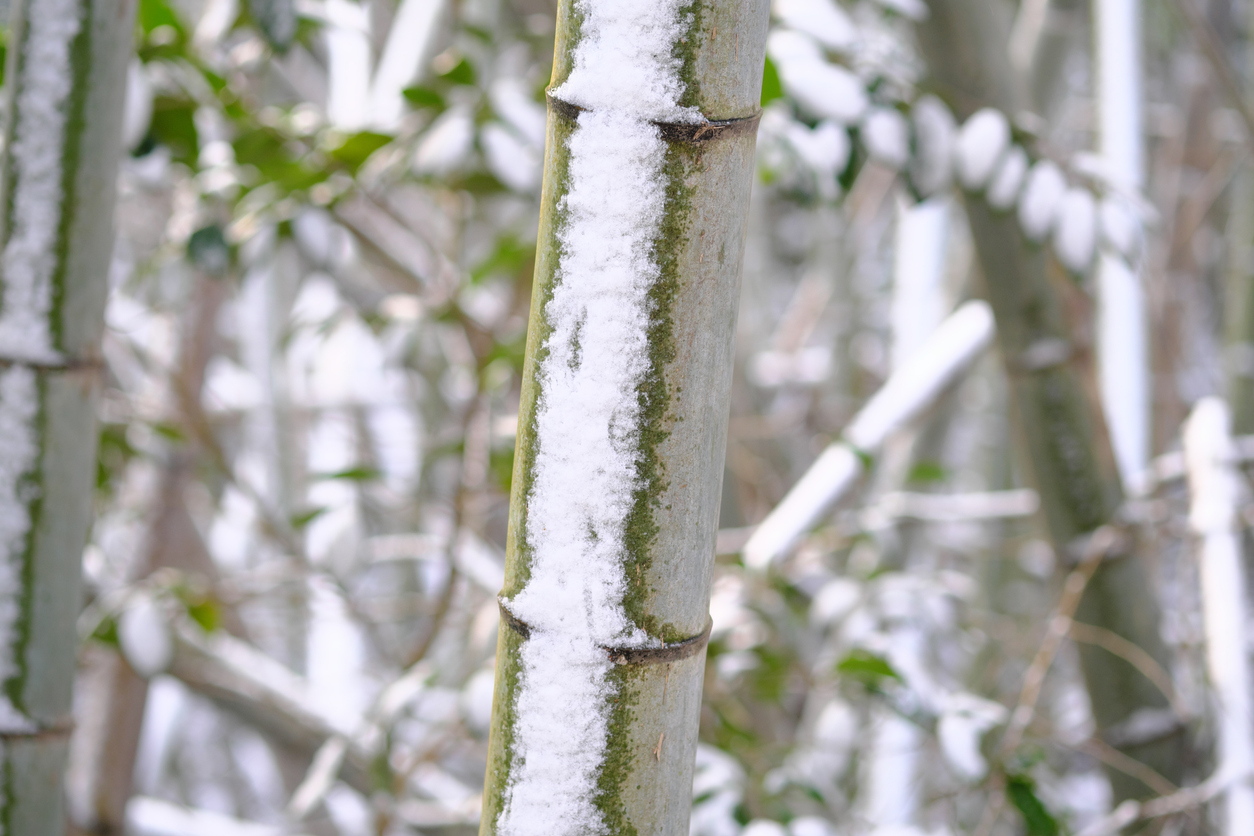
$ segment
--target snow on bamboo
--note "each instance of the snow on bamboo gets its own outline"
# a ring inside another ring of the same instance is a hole
[[[9,153],[11,183],[8,240],[0,259],[3,282],[0,292],[0,358],[45,362],[57,360],[50,324],[53,301],[53,280],[57,265],[56,247],[61,225],[63,158],[68,99],[72,82],[70,49],[80,27],[80,8],[77,0],[42,0],[29,4],[21,78],[16,97],[15,121]]]
[[[531,629],[521,651],[522,673],[516,702],[512,765],[497,826],[503,836],[605,833],[606,826],[594,800],[607,744],[611,665],[602,647],[658,644],[629,621],[623,606],[626,520],[638,485],[639,408],[636,389],[649,371],[647,335],[650,289],[660,274],[651,254],[665,208],[664,143],[654,121],[700,122],[700,113],[677,105],[683,88],[672,52],[686,25],[678,0],[645,0],[635,3],[588,0],[577,4],[584,17],[571,75],[552,95],[582,108],[569,143],[569,179],[555,288],[544,313],[551,330],[537,374],[542,393],[537,406],[534,476],[527,502],[527,545],[531,553],[530,578],[505,606]]]
[[[14,651],[17,637],[17,624],[21,614],[22,566],[32,522],[29,507],[30,497],[25,481],[37,464],[39,449],[35,428],[39,402],[36,373],[25,366],[15,365],[0,371],[0,683],[5,683],[20,671]],[[0,695],[0,731],[30,730],[31,723],[17,711],[6,696]]]
[[[919,346],[858,413],[843,434],[843,438],[829,446],[779,504],[758,527],[744,549],[745,564],[754,569],[764,569],[789,550],[850,489],[864,470],[863,456],[877,452],[887,438],[930,405],[977,358],[993,339],[994,327],[991,308],[983,301],[970,301],[949,316],[923,344]]]
[[[1245,640],[1248,617],[1244,596],[1246,587],[1241,558],[1238,507],[1240,483],[1230,431],[1230,419],[1226,405],[1218,398],[1205,398],[1197,404],[1184,427],[1183,439],[1191,493],[1190,524],[1200,539],[1200,575],[1208,668],[1217,703],[1219,732],[1217,736],[1221,770],[1233,783],[1223,800],[1225,835],[1254,833],[1254,788],[1249,784],[1254,767],[1254,734],[1251,730],[1254,708],[1251,702],[1249,668]]]

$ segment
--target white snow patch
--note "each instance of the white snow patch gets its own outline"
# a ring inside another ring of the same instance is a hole
[[[984,108],[971,116],[962,127],[958,138],[955,162],[956,172],[961,186],[972,191],[978,191],[985,186],[995,171],[1011,140],[1010,125],[1004,114],[994,108]]]
[[[538,149],[519,140],[515,134],[500,123],[493,122],[483,127],[480,137],[487,165],[494,175],[504,184],[515,191],[526,193],[533,192],[539,187],[542,173],[542,163]]]
[[[39,407],[38,385],[35,372],[20,365],[0,372],[0,684],[18,674],[18,664],[14,655],[17,623],[21,615],[22,569],[31,523],[29,504],[32,498],[23,480],[37,465],[39,450],[35,422]],[[6,696],[0,695],[0,730],[19,730],[32,727],[17,711]]]
[[[449,173],[461,165],[470,151],[474,140],[474,125],[469,113],[459,108],[453,108],[440,116],[427,131],[415,152],[414,167],[419,173],[440,175]]]
[[[1034,165],[1028,175],[1019,203],[1019,219],[1022,229],[1029,239],[1042,242],[1049,234],[1054,225],[1067,186],[1062,172],[1056,164],[1047,159]]]
[[[1029,167],[1029,161],[1026,150],[1016,145],[1009,149],[986,191],[985,196],[986,200],[992,208],[1003,211],[1010,209],[1016,203]]]
[[[636,389],[648,370],[649,291],[660,272],[651,255],[666,198],[663,165],[666,147],[653,120],[699,122],[699,112],[677,105],[682,89],[672,47],[685,30],[679,0],[646,0],[628,4],[605,0],[584,0],[579,7],[585,17],[571,75],[552,95],[583,108],[569,142],[569,181],[556,282],[544,312],[552,330],[537,375],[542,392],[537,408],[534,477],[528,499],[527,543],[532,556],[529,581],[506,605],[532,631],[520,650],[522,673],[516,697],[513,762],[496,828],[504,836],[559,836],[608,832],[594,798],[607,744],[611,665],[602,646],[656,646],[660,644],[631,623],[621,603],[626,588],[624,530],[639,480],[636,446],[640,417]]]
[[[515,78],[499,78],[493,82],[488,91],[489,99],[495,112],[507,122],[527,141],[539,147],[544,145],[546,122],[545,108],[530,97],[521,81]]]
[[[58,354],[53,346],[50,318],[53,300],[53,277],[57,264],[56,245],[61,224],[62,166],[67,100],[71,87],[70,46],[80,27],[80,5],[74,0],[42,0],[29,6],[23,59],[24,65],[16,96],[14,141],[8,150],[12,167],[10,235],[0,260],[3,291],[0,301],[0,357],[38,361],[56,361]]]
[[[787,830],[780,824],[774,821],[765,819],[757,819],[750,822],[741,833],[741,836],[787,836]]]
[[[813,129],[785,115],[781,120],[783,124],[779,131],[798,156],[814,173],[820,195],[825,199],[834,199],[839,192],[837,177],[847,166],[851,149],[851,142],[848,134],[843,127],[831,120],[824,121]],[[781,111],[773,110],[768,115],[779,116]]]
[[[150,678],[167,670],[174,656],[174,644],[167,618],[160,606],[150,595],[140,594],[127,606],[118,619],[118,637],[123,655],[134,671],[144,678]]]
[[[879,6],[902,15],[914,21],[921,21],[927,19],[929,15],[929,10],[923,0],[876,0]]]
[[[1092,263],[1097,243],[1097,206],[1092,194],[1085,188],[1070,188],[1064,195],[1061,201],[1057,226],[1054,237],[1054,248],[1060,262],[1069,270],[1075,273],[1084,273]]]
[[[939,98],[929,95],[920,98],[914,105],[912,111],[916,148],[910,173],[915,186],[922,195],[927,196],[942,190],[949,184],[952,174],[954,150],[957,136],[957,124],[952,114]]]
[[[877,106],[868,112],[862,124],[862,135],[870,157],[885,166],[894,169],[902,169],[909,160],[909,126],[904,116],[896,110]]]
[[[856,123],[866,110],[868,103],[864,85],[856,75],[843,67],[832,65],[825,61],[817,44],[809,37],[799,32],[782,29],[772,32],[768,38],[767,50],[779,73],[782,85],[793,99],[806,111],[822,119],[833,119],[844,125]]]
[[[123,122],[123,146],[129,150],[135,150],[146,136],[151,120],[153,109],[153,94],[144,66],[139,60],[135,58],[128,67],[126,95]]]
[[[845,12],[829,0],[775,0],[774,13],[786,25],[811,35],[825,47],[838,51],[848,50],[854,46],[858,36],[854,25]]]

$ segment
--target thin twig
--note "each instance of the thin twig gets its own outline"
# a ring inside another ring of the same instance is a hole
[[[1206,57],[1230,104],[1240,115],[1246,128],[1246,145],[1254,151],[1254,111],[1245,97],[1241,81],[1229,60],[1222,42],[1203,12],[1197,5],[1196,0],[1172,0],[1181,14]]]
[[[1069,637],[1074,641],[1098,646],[1123,659],[1133,666],[1157,687],[1168,700],[1176,714],[1181,718],[1189,716],[1188,709],[1180,699],[1174,688],[1170,674],[1149,653],[1139,646],[1114,632],[1105,628],[1073,621],[1070,626]]]
[[[1119,534],[1113,526],[1107,525],[1096,529],[1090,537],[1081,562],[1066,578],[1061,599],[1056,613],[1050,620],[1046,634],[1025,676],[1018,703],[1001,743],[1000,750],[1004,757],[1013,752],[1021,743],[1023,735],[1034,715],[1046,674],[1050,668],[1064,639],[1071,630],[1073,616],[1078,607],[1084,591],[1098,566],[1117,542]]]

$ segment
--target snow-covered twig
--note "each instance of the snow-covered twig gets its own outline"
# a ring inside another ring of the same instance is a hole
[[[169,672],[189,688],[209,698],[222,708],[242,719],[295,753],[311,759],[327,739],[338,736],[349,738],[352,730],[338,727],[315,708],[307,684],[302,677],[247,643],[218,631],[207,635],[195,626],[185,622],[175,625],[175,655]],[[367,758],[357,751],[348,753],[342,767],[342,777],[352,787],[368,795],[372,790]]]
[[[985,302],[972,300],[958,309],[910,356],[854,418],[840,440],[830,445],[757,529],[744,548],[746,566],[762,570],[783,555],[847,493],[865,469],[864,457],[876,453],[889,435],[903,427],[932,404],[960,374],[965,371],[991,342],[994,331],[992,312]]]
[[[127,832],[139,836],[302,836],[283,827],[244,821],[208,810],[180,806],[161,799],[138,795],[128,803],[126,814],[127,822]]]
[[[1248,659],[1245,642],[1247,614],[1238,517],[1239,478],[1233,463],[1230,421],[1226,404],[1219,398],[1203,398],[1195,407],[1184,428],[1184,446],[1191,493],[1190,526],[1200,539],[1200,578],[1209,675],[1214,689],[1218,714],[1217,752],[1221,769],[1232,774],[1249,775],[1254,769],[1254,737]],[[1224,832],[1230,836],[1254,833],[1254,786],[1244,783],[1233,787],[1224,798]]]

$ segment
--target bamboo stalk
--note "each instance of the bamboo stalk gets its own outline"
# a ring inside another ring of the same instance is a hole
[[[494,706],[481,834],[687,833],[732,365],[732,343],[751,181],[768,11],[765,1],[722,2],[683,9],[668,0],[631,4],[563,1],[559,7],[556,58],[550,96],[542,215],[515,468]]]
[[[66,758],[80,599],[80,560],[87,532],[95,474],[95,400],[100,381],[100,342],[113,238],[113,213],[126,69],[131,52],[133,4],[127,0],[29,0],[13,4],[8,55],[8,95],[0,218],[0,683],[0,832],[36,836],[64,832],[61,780]]]
[[[1047,252],[1025,238],[1013,216],[990,207],[980,195],[968,195],[965,203],[988,297],[996,317],[998,341],[1009,376],[1019,445],[1040,499],[1047,527],[1063,572],[1095,531],[1114,517],[1122,500],[1122,489],[1095,390],[1073,346]],[[1008,113],[1018,113],[1022,97],[1007,80],[1013,77],[1004,48],[1005,32],[985,4],[976,0],[933,0],[930,18],[916,29],[934,83],[964,118],[982,105],[992,105]],[[1170,704],[1158,688],[1132,665],[1101,648],[1085,644],[1078,649],[1098,734],[1111,734],[1121,752],[1142,762],[1178,785],[1182,774],[1184,733],[1179,721],[1166,733],[1149,740],[1131,739],[1118,733],[1138,717],[1170,712]],[[1142,649],[1166,668],[1166,651],[1159,633],[1159,606],[1136,547],[1105,559],[1086,586],[1077,611],[1078,620],[1111,631]],[[1149,788],[1118,771],[1107,770],[1116,800],[1143,796]]]

